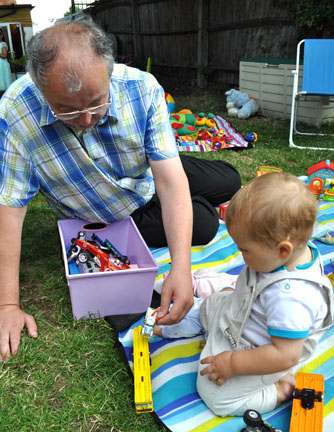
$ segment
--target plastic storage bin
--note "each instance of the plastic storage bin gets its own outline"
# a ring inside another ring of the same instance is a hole
[[[240,63],[239,84],[239,89],[255,99],[259,107],[259,114],[273,117],[290,118],[291,112],[293,77],[292,71],[296,68],[296,59],[255,58],[253,59],[241,59]],[[299,103],[297,121],[319,126],[322,122],[333,121],[334,117],[334,103],[329,101],[329,98],[325,96],[315,97],[307,103],[300,101]],[[301,77],[303,68],[301,64]]]
[[[91,229],[88,222],[77,219],[58,220],[58,226],[62,248],[66,277],[69,288],[74,320],[97,318],[117,314],[144,313],[151,302],[155,277],[158,272],[158,266],[132,219],[128,218],[108,225],[101,229]],[[103,240],[108,239],[122,254],[127,256],[132,264],[137,264],[138,268],[118,271],[74,274],[70,274],[66,253],[71,244],[72,238],[76,238],[79,231],[86,231],[88,242],[91,238],[91,234],[95,233]]]

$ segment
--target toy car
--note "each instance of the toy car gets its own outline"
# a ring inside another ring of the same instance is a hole
[[[71,239],[71,246],[67,254],[68,263],[74,258],[80,270],[80,272],[89,273],[97,271],[104,272],[130,269],[130,265],[121,261],[119,258],[110,253],[110,247],[107,248],[108,252],[106,252],[106,248],[101,249],[99,243],[94,243],[94,241],[87,241],[85,231],[79,231],[77,238]],[[121,256],[116,251],[117,256]]]
[[[147,338],[150,338],[153,334],[154,324],[155,326],[156,321],[156,317],[158,309],[154,309],[148,306],[144,320],[144,325],[141,330],[141,335]]]
[[[277,432],[282,432],[282,431],[272,426],[267,422],[263,420],[261,416],[257,411],[253,410],[246,410],[243,416],[243,419],[246,425],[247,426],[240,431],[243,432],[270,432],[268,431]]]

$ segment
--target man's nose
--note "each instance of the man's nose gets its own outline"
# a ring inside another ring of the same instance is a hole
[[[83,113],[79,116],[77,121],[80,126],[80,127],[85,128],[90,127],[90,126],[92,122],[92,115],[86,112],[84,113]]]

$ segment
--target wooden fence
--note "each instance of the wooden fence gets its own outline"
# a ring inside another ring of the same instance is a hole
[[[227,86],[239,86],[239,63],[241,58],[271,57],[278,58],[294,58],[297,43],[295,22],[289,15],[288,11],[282,7],[278,1],[266,0],[101,0],[95,2],[87,11],[117,42],[117,56],[134,56],[138,60],[144,62],[151,56],[152,66],[175,68],[189,68],[197,74],[197,85],[202,88],[206,87],[208,79],[223,83]]]

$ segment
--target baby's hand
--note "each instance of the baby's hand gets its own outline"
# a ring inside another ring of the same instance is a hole
[[[216,381],[216,385],[222,385],[226,380],[234,375],[232,369],[231,364],[231,360],[233,352],[231,351],[226,351],[215,356],[210,356],[205,358],[201,360],[201,364],[206,364],[210,365],[200,371],[201,376],[209,374],[209,380]]]

